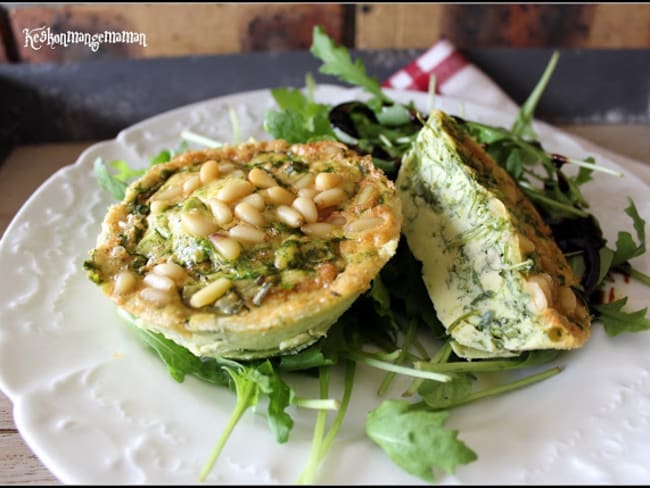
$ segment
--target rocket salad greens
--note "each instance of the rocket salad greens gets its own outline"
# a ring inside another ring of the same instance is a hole
[[[316,482],[320,463],[330,449],[344,419],[354,385],[357,363],[385,371],[384,381],[377,385],[377,394],[385,399],[366,417],[365,432],[401,469],[432,483],[440,472],[454,473],[458,467],[476,460],[478,455],[458,437],[459,432],[444,426],[455,407],[534,384],[558,374],[562,368],[550,364],[563,353],[559,351],[530,351],[515,358],[466,361],[455,356],[447,342],[444,327],[439,323],[421,278],[420,266],[402,239],[396,254],[373,281],[371,289],[360,297],[320,342],[294,355],[246,362],[200,358],[158,334],[133,327],[134,332],[159,355],[173,378],[181,383],[187,374],[231,390],[237,397],[235,409],[198,479],[204,480],[217,460],[237,422],[248,409],[256,407],[262,397],[266,399],[268,425],[278,443],[288,442],[294,423],[286,408],[290,406],[317,409],[310,460],[297,481],[304,484]],[[556,53],[510,129],[496,127],[458,118],[464,129],[480,142],[499,164],[505,167],[540,211],[581,282],[581,295],[594,319],[602,323],[608,335],[650,330],[647,309],[630,312],[624,310],[627,298],[603,304],[603,286],[606,279],[619,272],[650,285],[650,277],[633,268],[630,259],[646,253],[645,224],[631,199],[625,213],[632,219],[636,236],[621,231],[613,248],[609,246],[580,189],[598,171],[617,174],[599,166],[591,159],[575,161],[561,155],[548,153],[537,140],[532,125],[534,110],[558,60]],[[266,112],[263,126],[270,135],[294,143],[325,139],[338,140],[373,158],[375,164],[394,180],[402,157],[421,128],[425,117],[411,104],[398,104],[383,92],[378,81],[368,76],[360,60],[353,61],[345,48],[336,46],[319,26],[313,32],[312,54],[323,62],[320,71],[363,89],[371,97],[363,102],[354,100],[334,106],[315,102],[313,96],[314,80],[308,75],[306,90],[279,87],[270,91],[279,109]],[[125,161],[96,160],[94,170],[99,184],[118,199],[123,198],[127,182],[143,172],[131,169]],[[296,373],[319,378],[320,398],[302,398],[290,383]],[[509,370],[530,371],[535,371],[510,382],[478,387],[480,377]],[[387,396],[388,389],[398,374],[411,381],[398,400]],[[340,399],[330,397],[329,380],[333,372],[344,374],[344,388]],[[187,149],[187,141],[174,151],[163,151],[149,160],[151,165],[164,162]],[[182,139],[213,147],[220,142],[185,131]],[[562,171],[567,165],[576,164],[580,169],[573,177]],[[423,334],[433,339],[437,346],[434,350],[421,339]],[[328,427],[329,411],[336,412]]]

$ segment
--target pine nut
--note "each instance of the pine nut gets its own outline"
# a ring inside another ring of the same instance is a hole
[[[377,191],[374,186],[367,185],[359,193],[357,199],[357,204],[361,206],[367,205],[372,206],[377,195]]]
[[[315,180],[315,176],[311,173],[307,173],[299,178],[293,185],[297,190],[305,189],[313,187]]]
[[[553,292],[552,294],[553,286],[553,281],[551,276],[546,273],[539,273],[539,274],[528,277],[529,282],[531,280],[537,282],[544,293],[547,300],[549,306],[551,306],[553,301]]]
[[[567,287],[561,287],[558,291],[558,299],[559,305],[564,313],[571,314],[575,309],[577,305],[577,300],[575,294],[571,288]]]
[[[304,197],[312,199],[319,193],[316,189],[312,188],[303,188],[298,190],[298,195]]]
[[[301,213],[307,223],[315,223],[318,219],[318,210],[313,200],[309,198],[304,197],[300,196],[301,197],[296,198],[292,204],[293,207]]]
[[[231,208],[223,202],[216,199],[210,199],[208,202],[213,215],[216,221],[220,225],[224,225],[232,221],[233,215]]]
[[[315,223],[311,223],[304,225],[300,228],[303,233],[309,236],[314,237],[324,237],[330,234],[336,227],[328,223],[320,222]]]
[[[341,226],[345,225],[347,221],[345,217],[341,215],[334,215],[336,216],[331,216],[326,222],[335,226]]]
[[[533,242],[529,239],[523,235],[519,235],[518,237],[519,243],[519,248],[522,255],[527,255],[535,251],[535,247]]]
[[[350,232],[363,232],[375,229],[383,223],[383,219],[379,217],[365,217],[363,218],[357,219],[351,222],[346,226],[346,230]]]
[[[217,162],[213,160],[208,160],[201,165],[200,171],[200,175],[201,183],[204,185],[213,181],[219,178],[221,172],[219,166]]]
[[[316,176],[315,181],[315,186],[317,190],[322,191],[328,190],[337,187],[341,183],[342,179],[340,175],[335,173],[321,172]]]
[[[228,162],[224,162],[226,163],[220,163],[219,166],[220,173],[223,174],[229,173],[236,169],[236,168],[235,164]]]
[[[195,308],[200,308],[211,304],[226,293],[231,287],[231,281],[225,278],[218,278],[218,279],[204,287],[193,295],[190,299],[190,305]]]
[[[114,289],[114,293],[118,295],[124,295],[132,291],[136,287],[137,283],[137,276],[132,272],[127,270],[123,271],[116,275],[115,280]]]
[[[186,194],[190,194],[195,190],[201,186],[201,180],[200,176],[196,175],[186,180],[183,184],[183,192]]]
[[[140,290],[139,294],[141,298],[147,301],[155,304],[161,306],[168,304],[171,300],[172,296],[168,292],[155,288],[147,287]]]
[[[170,261],[158,264],[152,268],[152,272],[158,275],[167,277],[171,279],[176,283],[179,283],[183,281],[187,278],[187,273],[184,268],[175,263]]]
[[[241,247],[238,241],[232,238],[218,235],[214,235],[210,237],[216,249],[225,259],[230,260],[234,260],[238,258],[241,252]]]
[[[294,228],[300,227],[304,223],[304,219],[302,214],[297,210],[291,207],[285,205],[281,205],[277,207],[277,215],[280,220],[287,225]]]
[[[262,227],[266,222],[263,216],[257,208],[247,202],[241,202],[235,206],[234,212],[237,217],[243,221],[255,226]]]
[[[182,227],[189,233],[199,237],[205,237],[214,232],[218,229],[218,226],[212,218],[205,214],[190,210],[182,213],[180,215]]]
[[[232,227],[229,231],[229,236],[239,241],[254,243],[260,243],[264,241],[267,235],[261,230],[246,224],[242,223]]]
[[[167,187],[167,188],[156,193],[155,197],[159,200],[172,200],[176,199],[180,197],[182,193],[182,187],[178,184]]]
[[[532,297],[534,310],[538,312],[542,311],[551,306],[552,306],[552,290],[553,282],[551,277],[546,273],[540,273],[535,275],[529,276],[524,286],[524,290]]]
[[[496,198],[491,198],[488,203],[489,208],[491,212],[495,215],[499,217],[507,217],[508,213],[506,208],[503,202]]]
[[[254,168],[249,171],[248,176],[248,180],[252,183],[259,188],[269,188],[277,185],[275,179],[265,171],[259,168]]]
[[[258,210],[261,211],[265,210],[266,203],[264,199],[260,193],[253,193],[240,200],[240,202],[246,202],[250,204]]]
[[[342,203],[347,199],[347,195],[342,189],[338,188],[333,188],[324,191],[320,193],[314,197],[314,201],[318,208],[325,208],[334,206],[338,205]]]
[[[170,204],[171,203],[166,200],[155,200],[150,202],[150,212],[155,215],[163,212]]]
[[[217,199],[225,202],[233,202],[246,196],[253,192],[256,188],[249,182],[244,180],[234,179],[228,181],[218,192],[216,196]]]
[[[286,189],[280,186],[274,186],[266,189],[266,197],[272,204],[277,205],[291,205],[294,199],[294,195]]]
[[[548,302],[545,294],[543,290],[538,281],[527,281],[524,285],[524,291],[531,296],[532,304],[532,308],[534,312],[541,312],[548,308]]]
[[[164,276],[154,273],[149,273],[143,278],[144,283],[153,288],[164,291],[172,291],[176,286],[173,280],[168,277]]]

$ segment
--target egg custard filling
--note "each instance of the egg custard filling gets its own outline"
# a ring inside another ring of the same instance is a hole
[[[369,156],[363,157],[340,143],[327,141],[293,145],[277,140],[241,144],[214,149],[186,152],[166,163],[155,165],[127,188],[123,201],[108,208],[96,245],[85,265],[90,277],[138,327],[160,333],[199,356],[250,359],[297,352],[320,339],[362,292],[368,289],[372,280],[396,251],[401,229],[401,204],[393,183],[374,167]]]

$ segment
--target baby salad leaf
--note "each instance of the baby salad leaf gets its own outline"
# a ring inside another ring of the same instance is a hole
[[[235,407],[228,422],[210,456],[199,476],[200,481],[205,480],[218,458],[232,432],[246,410],[257,405],[260,395],[267,395],[269,399],[267,414],[269,425],[278,443],[285,443],[288,439],[289,433],[293,426],[293,420],[284,410],[290,403],[293,396],[293,391],[275,372],[270,362],[267,360],[258,365],[238,365],[238,367],[224,366],[224,368],[233,380],[237,398]]]
[[[634,312],[626,312],[621,309],[626,305],[628,298],[625,297],[616,301],[606,304],[593,305],[592,307],[598,313],[596,318],[603,322],[607,335],[611,337],[618,335],[625,332],[638,332],[650,330],[650,320],[646,317],[647,311],[647,307]]]
[[[369,413],[365,425],[367,435],[384,450],[394,462],[408,472],[430,482],[435,481],[435,468],[441,468],[451,474],[455,473],[456,465],[469,463],[477,459],[477,455],[461,441],[457,439],[457,431],[443,428],[450,413],[443,411],[434,412],[417,405],[411,405],[407,400],[387,400]]]
[[[278,374],[273,369],[271,363],[267,360],[260,365],[257,369],[259,373],[264,375],[269,379],[264,383],[266,388],[261,388],[262,393],[268,395],[269,401],[267,413],[269,428],[274,434],[278,443],[284,443],[288,441],[290,431],[293,427],[294,423],[292,419],[284,410],[291,404],[294,397],[294,392]]]
[[[93,171],[96,179],[101,188],[108,192],[116,199],[121,201],[124,197],[127,184],[125,181],[119,179],[116,175],[112,174],[107,165],[99,156],[94,162]]]
[[[122,312],[121,315],[145,344],[152,348],[167,367],[169,373],[177,382],[182,383],[188,374],[193,375],[202,380],[211,383],[224,386],[228,386],[230,382],[228,376],[222,368],[223,364],[218,363],[215,359],[204,360],[196,356],[187,349],[166,338],[160,334],[140,328],[133,323],[133,318]]]
[[[380,100],[388,102],[392,102],[392,100],[384,94],[379,83],[376,79],[369,77],[366,73],[364,65],[359,58],[353,63],[347,49],[343,46],[337,47],[332,40],[325,32],[321,26],[315,26],[313,30],[313,40],[310,52],[325,63],[319,69],[320,73],[333,75],[350,84],[360,86]]]
[[[625,211],[626,214],[632,218],[637,237],[639,244],[636,244],[629,232],[619,232],[614,255],[611,266],[615,267],[627,261],[632,258],[639,256],[645,253],[646,249],[645,236],[645,221],[639,215],[635,205],[632,199],[628,197],[629,204]]]
[[[461,403],[471,395],[473,384],[475,377],[468,373],[460,373],[452,375],[452,380],[446,383],[431,381],[423,381],[419,388],[418,393],[428,406],[434,409],[439,410],[447,409],[455,406]]]
[[[331,128],[329,121],[329,106],[311,101],[298,89],[277,88],[272,90],[272,96],[282,111],[276,111],[270,110],[265,113],[264,120],[264,129],[275,138],[286,140],[290,143],[302,143],[314,140],[325,139],[335,139],[334,133]]]
[[[645,220],[639,215],[633,200],[628,198],[629,203],[624,212],[632,218],[635,231],[639,244],[635,243],[633,238],[629,232],[623,231],[619,231],[615,251],[604,245],[599,251],[600,265],[600,272],[596,286],[600,286],[608,275],[613,271],[619,271],[632,276],[647,285],[650,285],[650,277],[636,270],[630,265],[629,260],[645,253],[646,249]]]

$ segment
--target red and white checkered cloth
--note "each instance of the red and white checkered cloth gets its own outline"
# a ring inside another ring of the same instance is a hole
[[[518,107],[503,91],[495,82],[463,56],[449,40],[443,38],[411,63],[389,77],[381,86],[390,88],[428,91],[431,74],[435,75],[436,93],[455,97],[505,110],[517,111]]]

